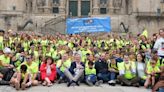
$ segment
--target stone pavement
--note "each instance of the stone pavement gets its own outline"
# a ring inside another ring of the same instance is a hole
[[[151,90],[150,89],[146,89],[142,87],[137,88],[135,87],[123,87],[118,85],[114,87],[110,86],[106,84],[102,84],[101,86],[97,87],[96,86],[90,87],[86,85],[82,84],[83,85],[77,86],[67,87],[66,84],[56,84],[51,87],[49,87],[39,86],[30,88],[24,91],[19,90],[21,91],[18,92],[151,92]],[[7,86],[0,86],[0,92],[17,92],[14,88]]]

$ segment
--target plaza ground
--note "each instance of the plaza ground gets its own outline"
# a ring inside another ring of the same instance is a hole
[[[40,85],[40,86],[33,87],[24,91],[19,90],[21,91],[18,92],[152,92],[151,91],[150,89],[146,89],[142,87],[137,88],[135,87],[125,87],[117,85],[118,86],[113,87],[106,84],[102,84],[101,86],[97,87],[96,86],[90,87],[86,85],[82,84],[79,86],[75,86],[67,87],[66,84],[55,84],[51,87],[45,87]],[[15,89],[9,86],[0,86],[0,92],[17,92]]]

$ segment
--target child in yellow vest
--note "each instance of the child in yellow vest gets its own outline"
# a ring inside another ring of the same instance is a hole
[[[110,80],[109,83],[108,81],[109,85],[115,86],[116,82],[115,83],[116,76],[118,73],[118,68],[117,63],[114,57],[112,57],[111,56],[110,61],[108,65],[110,74]]]
[[[149,66],[147,66],[147,71],[146,71],[148,75],[145,83],[144,86],[146,89],[149,85],[154,86],[155,84],[155,78],[157,78],[157,74],[161,72],[159,68],[156,64],[157,64],[158,57],[154,56],[153,56],[150,62]]]
[[[16,72],[13,76],[10,82],[11,82],[11,84],[17,89],[15,90],[19,90],[20,89],[20,84],[22,83],[23,84],[23,82],[27,80],[25,77],[26,76],[30,76],[29,71],[28,73],[27,66],[24,64],[23,63],[20,67],[20,73]],[[24,90],[25,89],[25,85],[22,85],[21,84],[21,88]],[[28,79],[29,81],[28,83],[24,83],[27,84],[29,85],[30,81],[31,82],[30,78]]]
[[[97,85],[95,86],[99,86],[103,81],[99,80],[101,81],[97,81],[96,70],[94,67],[94,63],[91,61],[88,62],[88,67],[85,68],[85,79],[86,83],[90,86]]]

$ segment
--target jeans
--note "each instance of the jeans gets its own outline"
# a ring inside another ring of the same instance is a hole
[[[159,91],[157,92],[164,92],[164,88],[159,88]]]
[[[91,75],[86,75],[85,80],[90,82],[94,84],[95,84],[97,80],[97,76],[93,74]]]
[[[59,69],[61,68],[57,68],[57,72],[61,78],[64,78],[65,77],[64,73]]]
[[[110,74],[110,80],[115,80],[116,78],[116,74],[117,73],[113,72],[108,73]]]
[[[104,80],[102,81],[106,82],[110,80],[110,74],[108,73],[98,73],[97,76],[98,80]]]

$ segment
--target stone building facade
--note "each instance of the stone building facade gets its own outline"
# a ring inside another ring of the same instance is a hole
[[[26,30],[47,32],[50,31],[54,32],[59,31],[63,33],[65,33],[65,27],[66,29],[65,22],[66,18],[71,17],[83,17],[106,16],[110,16],[111,18],[112,31],[124,31],[125,29],[129,29],[132,33],[136,33],[141,32],[143,28],[147,28],[151,35],[154,31],[158,31],[158,29],[164,27],[164,0],[0,0],[0,28],[8,30],[8,29],[19,30]]]

